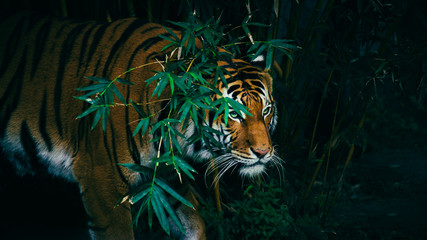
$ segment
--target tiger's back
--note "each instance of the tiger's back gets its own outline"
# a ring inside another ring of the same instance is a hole
[[[152,44],[162,40],[156,36],[164,31],[160,25],[144,25],[136,19],[127,19],[110,24],[90,22],[77,22],[69,20],[56,20],[27,14],[3,21],[1,28],[5,37],[1,38],[0,47],[2,53],[0,57],[0,74],[2,86],[0,90],[0,136],[3,148],[10,155],[14,155],[18,169],[22,173],[31,172],[44,164],[49,166],[51,173],[73,179],[71,172],[72,159],[88,139],[85,135],[89,130],[86,122],[75,119],[87,106],[72,97],[78,95],[76,88],[89,84],[84,76],[98,76],[113,79],[133,66],[146,63],[160,52],[160,46]],[[152,69],[141,73],[141,81],[150,77]],[[148,88],[142,90],[141,97]],[[129,53],[133,56],[121,56]]]

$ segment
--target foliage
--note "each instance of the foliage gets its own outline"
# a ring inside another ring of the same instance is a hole
[[[289,207],[283,201],[283,191],[279,185],[274,180],[269,183],[263,183],[260,185],[248,185],[241,198],[232,201],[228,204],[226,209],[222,213],[218,213],[211,202],[205,204],[205,208],[201,211],[205,219],[210,219],[207,223],[208,231],[212,233],[208,239],[288,239],[295,234],[295,222],[289,212]]]
[[[135,219],[136,225],[143,210],[147,209],[149,226],[152,226],[153,212],[166,233],[170,234],[168,215],[179,230],[185,232],[175,212],[168,202],[167,194],[190,207],[194,206],[170,187],[167,182],[158,175],[158,168],[172,166],[181,183],[183,173],[189,178],[194,180],[193,174],[197,171],[183,159],[181,145],[178,139],[183,139],[191,144],[197,141],[203,141],[214,154],[213,148],[220,147],[220,143],[213,137],[221,132],[210,127],[207,123],[206,111],[215,111],[214,120],[223,115],[226,126],[230,114],[244,115],[250,113],[246,107],[234,100],[223,95],[216,87],[218,81],[222,81],[226,87],[227,83],[225,76],[228,72],[216,63],[221,60],[232,57],[227,47],[236,47],[236,41],[232,39],[231,43],[223,44],[226,36],[231,39],[230,34],[224,34],[220,19],[204,23],[192,15],[187,22],[170,22],[181,30],[181,38],[172,30],[165,27],[168,34],[158,36],[171,42],[161,50],[171,56],[161,63],[164,71],[157,71],[154,75],[145,81],[146,85],[155,84],[152,96],[160,96],[163,92],[167,91],[169,110],[166,118],[155,121],[150,121],[151,115],[147,113],[136,103],[131,99],[127,103],[116,84],[134,85],[134,83],[119,77],[136,69],[149,66],[152,62],[134,67],[112,80],[101,78],[95,76],[86,78],[97,83],[77,89],[86,93],[75,98],[90,103],[90,107],[77,117],[82,118],[94,112],[92,130],[102,118],[102,130],[106,131],[107,121],[111,106],[115,105],[114,96],[126,107],[133,107],[141,118],[133,132],[134,136],[140,132],[145,135],[150,128],[149,135],[158,136],[151,141],[158,142],[157,156],[150,161],[156,164],[153,170],[134,164],[121,164],[129,169],[143,174],[152,179],[151,183],[144,184],[126,195],[121,201],[142,202]],[[272,40],[261,42],[254,42],[248,50],[248,55],[255,58],[267,49],[267,69],[271,66],[273,55],[272,53],[276,48],[285,53],[296,47],[285,40]],[[187,128],[191,121],[195,127],[195,133],[188,139],[180,130]],[[249,25],[246,19],[243,25],[246,33],[250,36]],[[220,96],[216,101],[211,100],[214,94]]]

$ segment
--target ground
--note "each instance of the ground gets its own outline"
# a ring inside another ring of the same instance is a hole
[[[400,239],[404,240],[427,239],[426,223],[424,218],[427,214],[427,135],[414,131],[405,133],[394,139],[387,140],[393,142],[380,149],[369,150],[353,162],[349,169],[342,196],[335,207],[332,219],[338,224],[337,233],[338,239],[385,239],[389,240]]]

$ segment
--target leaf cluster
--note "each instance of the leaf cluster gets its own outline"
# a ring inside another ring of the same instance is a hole
[[[166,34],[158,36],[170,42],[163,47],[162,51],[168,56],[165,61],[159,62],[163,67],[163,71],[154,72],[153,76],[145,81],[146,85],[155,84],[152,96],[167,96],[169,109],[161,109],[167,113],[167,117],[152,122],[153,113],[144,111],[140,103],[135,102],[130,98],[127,102],[115,84],[133,85],[134,83],[119,77],[135,69],[148,66],[152,63],[134,67],[112,80],[96,77],[86,77],[95,84],[77,89],[86,93],[76,98],[90,104],[89,108],[77,117],[82,118],[94,113],[92,130],[102,118],[102,130],[106,131],[108,115],[112,106],[120,105],[133,108],[138,114],[140,118],[133,132],[133,136],[140,134],[149,134],[156,137],[151,141],[158,143],[157,156],[150,161],[156,164],[153,170],[134,164],[127,164],[122,166],[150,177],[152,181],[141,186],[126,195],[122,200],[128,200],[132,203],[141,203],[136,219],[140,218],[142,211],[147,210],[149,223],[151,228],[153,212],[165,232],[170,233],[168,216],[180,230],[184,231],[180,222],[168,201],[168,195],[186,205],[191,207],[190,203],[170,187],[164,177],[160,176],[158,168],[172,166],[178,178],[182,181],[182,172],[187,177],[194,180],[195,169],[184,160],[182,144],[191,144],[202,140],[213,154],[222,147],[216,136],[223,134],[210,126],[206,121],[208,111],[215,111],[214,120],[220,117],[224,117],[224,121],[227,126],[230,112],[241,117],[245,114],[250,115],[249,109],[233,99],[224,96],[217,88],[219,80],[227,87],[227,77],[231,77],[227,70],[218,65],[218,61],[229,61],[233,56],[229,49],[234,52],[239,50],[237,46],[244,37],[233,37],[230,32],[225,33],[225,27],[220,24],[220,19],[202,22],[192,14],[186,22],[169,22],[181,31],[181,35],[165,26]],[[262,42],[255,42],[250,38],[253,44],[245,54],[253,59],[267,51],[267,70],[271,66],[273,55],[275,49],[285,52],[296,48],[286,40],[273,40]],[[188,138],[182,133],[191,125],[194,129],[194,134]],[[246,19],[242,25],[247,36],[251,36],[248,26],[252,24]],[[217,95],[216,101],[211,97]]]

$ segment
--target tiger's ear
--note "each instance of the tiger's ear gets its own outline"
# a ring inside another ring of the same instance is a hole
[[[259,75],[260,76],[261,76],[263,81],[267,86],[269,92],[272,93],[273,89],[273,78],[270,73],[266,70],[264,72]]]
[[[268,72],[266,68],[266,64],[265,55],[261,54],[251,61],[251,64],[262,69],[264,69],[265,72]],[[283,74],[283,71],[276,60],[273,60],[273,65],[272,63],[271,69],[275,71],[275,72],[279,78],[282,78]]]
[[[252,65],[259,68],[266,70],[266,66],[265,55],[261,54],[262,55],[259,55],[255,58],[252,60],[251,61],[251,65]]]

